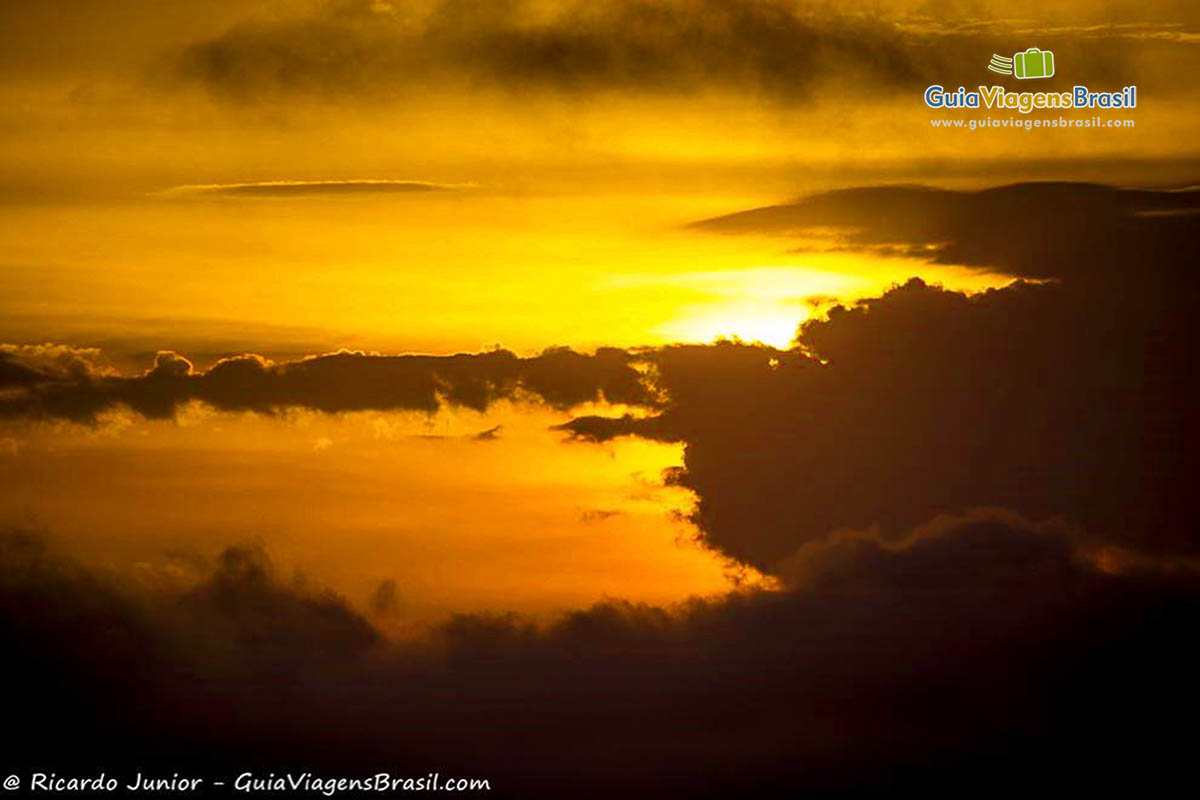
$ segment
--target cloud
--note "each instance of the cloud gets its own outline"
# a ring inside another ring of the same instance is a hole
[[[1005,765],[987,778],[992,787],[1070,784],[1076,789],[1183,774],[1188,741],[1157,722],[1164,706],[1189,714],[1194,705],[1196,656],[1181,633],[1200,607],[1196,576],[1152,569],[1118,574],[1098,569],[1059,523],[1033,523],[1005,511],[935,519],[890,544],[869,533],[840,533],[794,554],[789,587],[781,591],[745,591],[669,609],[614,600],[569,613],[545,627],[503,613],[455,616],[420,643],[389,643],[337,596],[279,579],[261,551],[230,547],[198,585],[146,592],[85,569],[47,549],[37,537],[11,531],[0,543],[0,638],[7,646],[9,675],[20,687],[5,713],[23,731],[5,756],[14,768],[47,756],[64,774],[84,751],[114,773],[131,751],[178,769],[209,773],[252,754],[259,765],[301,764],[308,771],[470,774],[490,779],[501,797],[611,797],[634,784],[659,796],[772,796],[785,789],[832,793],[908,786],[957,794],[985,762]],[[1104,770],[1080,769],[1100,758]]]
[[[911,18],[897,13],[839,13],[824,5],[780,0],[699,0],[537,3],[518,0],[491,3],[443,0],[424,13],[413,8],[402,14],[382,13],[375,3],[331,3],[312,16],[237,25],[221,35],[191,45],[165,69],[177,80],[199,83],[222,97],[247,102],[275,96],[314,95],[337,101],[365,94],[392,98],[410,88],[485,87],[520,93],[542,89],[568,94],[604,91],[700,94],[718,90],[795,101],[824,88],[853,88],[856,95],[963,80],[963,74],[981,74],[988,53],[1011,50],[1011,25],[962,27],[914,25]],[[1117,82],[1129,76],[1126,49],[1082,42],[1072,29],[1041,36],[1040,45],[1054,48],[1060,60],[1097,82]],[[1127,30],[1097,30],[1088,35],[1127,42]]]
[[[389,616],[397,614],[400,608],[400,602],[396,582],[391,579],[386,579],[379,582],[368,598],[368,608],[375,616]]]
[[[648,418],[587,416],[561,426],[575,438],[596,441],[627,435],[684,443],[684,466],[668,477],[699,496],[692,518],[709,545],[738,560],[772,572],[797,548],[838,528],[875,529],[887,540],[938,514],[984,506],[1005,507],[1035,518],[1062,515],[1101,542],[1182,554],[1198,552],[1186,477],[1193,469],[1197,430],[1189,410],[1199,394],[1192,368],[1197,312],[1192,286],[1197,237],[1194,192],[1132,192],[1095,186],[1029,184],[971,193],[904,187],[838,192],[713,223],[738,230],[788,230],[812,224],[856,226],[848,234],[856,244],[942,242],[945,260],[993,266],[1051,281],[1024,282],[970,296],[915,280],[802,325],[791,352],[740,344],[669,347],[645,355],[667,400],[663,412]]]
[[[39,345],[22,345],[0,344],[0,391],[13,388],[25,388],[52,381],[69,381],[85,379],[112,373],[105,363],[99,350],[92,348],[80,348],[48,343]]]
[[[61,418],[90,424],[104,410],[125,406],[149,418],[171,418],[183,404],[196,399],[222,410],[270,413],[289,407],[302,407],[331,413],[362,410],[410,410],[432,413],[445,404],[484,411],[494,400],[528,394],[560,409],[603,399],[614,403],[651,404],[652,398],[634,364],[636,357],[622,350],[602,348],[590,356],[565,349],[550,349],[535,357],[521,358],[507,351],[447,356],[382,356],[346,351],[276,364],[254,354],[223,359],[204,372],[196,372],[186,358],[170,351],[159,352],[152,368],[136,378],[97,370],[91,361],[68,349],[50,350],[8,346],[0,352],[0,379],[14,390],[0,396],[0,418]],[[495,437],[495,429],[482,438]]]
[[[403,194],[447,191],[463,188],[463,185],[433,183],[422,181],[383,179],[349,179],[317,181],[287,180],[218,184],[199,184],[174,187],[158,194],[169,197],[202,196],[263,197],[303,197],[371,194]]]
[[[235,546],[222,552],[210,577],[200,585],[181,593],[170,613],[178,615],[178,624],[187,631],[188,645],[213,654],[228,649],[235,659],[244,659],[254,671],[265,665],[276,670],[292,665],[298,667],[330,661],[339,663],[366,652],[380,637],[371,625],[350,609],[341,597],[324,591],[314,593],[280,583],[266,553],[258,546]]]
[[[281,582],[263,551],[251,545],[227,548],[200,584],[144,587],[101,571],[94,571],[54,552],[39,534],[6,528],[0,532],[0,640],[21,652],[5,668],[20,690],[5,711],[27,736],[26,744],[11,754],[13,767],[56,753],[72,759],[91,752],[115,765],[132,742],[146,756],[169,751],[184,739],[200,744],[209,736],[207,727],[253,686],[282,688],[303,675],[305,680],[331,672],[360,657],[381,638],[374,629],[334,595]],[[186,708],[187,725],[162,724],[172,713]]]
[[[471,439],[475,441],[493,441],[500,438],[503,429],[503,425],[497,425],[479,432],[472,435]]]
[[[584,509],[580,511],[580,521],[586,524],[590,524],[601,523],[605,521],[621,515],[622,511],[611,509]]]
[[[786,353],[744,344],[666,348],[654,354],[660,382],[670,398],[664,413],[648,419],[583,417],[563,426],[579,438],[601,440],[626,434],[685,443],[684,467],[671,480],[696,492],[700,500],[692,517],[711,546],[766,571],[800,546],[838,528],[878,528],[892,537],[939,513],[986,505],[1009,507],[1035,517],[1062,515],[1085,525],[1094,535],[1188,550],[1197,548],[1186,504],[1175,509],[1168,500],[1178,489],[1179,438],[1187,427],[1169,378],[1186,360],[1186,345],[1175,341],[1163,354],[1165,376],[1147,373],[1147,334],[1128,313],[1131,294],[1100,299],[1057,285],[1017,284],[971,297],[912,281],[885,294],[802,326],[797,349]]]
[[[813,236],[832,228],[850,248],[890,248],[890,252],[927,258],[937,263],[992,267],[1022,277],[1084,279],[1100,272],[1128,276],[1137,264],[1176,271],[1191,270],[1194,238],[1200,230],[1200,192],[1193,188],[1174,190],[1147,190],[1074,183],[1024,183],[972,191],[959,191],[920,186],[889,186],[843,189],[809,196],[792,203],[749,210],[693,223],[696,229],[722,233],[762,233],[785,236]]]

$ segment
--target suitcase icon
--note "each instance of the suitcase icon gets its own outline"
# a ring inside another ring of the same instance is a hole
[[[1015,53],[1013,57],[1015,78],[1021,79],[1046,78],[1054,76],[1054,60],[1052,51],[1042,51],[1037,48],[1030,48],[1023,52]]]

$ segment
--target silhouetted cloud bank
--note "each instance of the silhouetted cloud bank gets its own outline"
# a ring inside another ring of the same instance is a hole
[[[431,771],[488,776],[500,797],[604,797],[648,793],[683,797],[764,796],[781,791],[851,791],[898,785],[950,793],[985,769],[990,787],[1015,788],[1033,779],[1045,788],[1154,785],[1186,770],[1187,739],[1155,723],[1166,706],[1185,716],[1195,710],[1195,654],[1182,633],[1200,607],[1196,574],[1149,568],[1108,572],[1084,556],[1065,527],[983,510],[968,516],[938,518],[890,544],[866,533],[845,533],[803,548],[789,561],[789,585],[784,591],[739,593],[668,609],[612,601],[569,614],[545,629],[510,616],[460,616],[447,621],[426,644],[389,644],[336,596],[284,583],[254,549],[231,548],[215,563],[211,576],[192,588],[138,590],[56,556],[29,534],[9,533],[0,543],[0,632],[9,646],[9,677],[21,687],[7,713],[23,730],[5,757],[15,766],[54,752],[86,753],[111,770],[135,753],[139,762],[205,770],[252,761],[322,770]]]
[[[902,187],[829,193],[786,206],[727,217],[712,224],[727,230],[792,230],[794,226],[846,224],[853,242],[940,243],[935,258],[1048,279],[968,296],[913,280],[884,294],[803,324],[791,352],[740,344],[667,347],[650,356],[659,388],[671,399],[661,414],[647,419],[584,417],[562,426],[577,438],[597,441],[628,434],[686,443],[684,465],[672,478],[700,497],[693,518],[710,544],[738,559],[770,571],[799,546],[839,528],[877,528],[892,537],[939,513],[988,505],[1014,509],[1034,518],[1061,514],[1102,539],[1135,547],[1192,553],[1199,548],[1186,478],[1194,464],[1196,380],[1191,366],[1197,319],[1193,276],[1200,230],[1194,192],[1135,192],[1087,185],[1029,184],[973,193]]]
[[[149,418],[171,418],[181,405],[196,399],[221,410],[271,413],[294,406],[327,412],[367,410],[407,410],[434,413],[444,404],[482,410],[498,399],[529,395],[560,409],[603,399],[616,403],[646,404],[652,395],[633,363],[635,357],[619,349],[603,348],[590,355],[554,348],[534,357],[520,358],[508,351],[442,356],[387,356],[342,352],[276,364],[254,354],[225,359],[199,373],[185,357],[170,351],[159,352],[153,368],[137,377],[115,375],[94,365],[100,354],[93,350],[80,351],[59,345],[39,346],[5,346],[0,351],[0,417],[60,418],[89,423],[106,410],[125,406]]]
[[[931,258],[938,263],[994,267],[1007,273],[1035,278],[1064,277],[1083,280],[1100,272],[1133,280],[1153,279],[1161,270],[1191,270],[1194,265],[1195,238],[1200,229],[1200,189],[1169,190],[1130,189],[1083,183],[1023,183],[974,191],[958,191],[919,186],[888,186],[845,189],[808,196],[792,203],[749,210],[694,223],[696,229],[725,233],[760,233],[801,236],[825,229],[837,231],[849,248],[887,248],[885,252]]]

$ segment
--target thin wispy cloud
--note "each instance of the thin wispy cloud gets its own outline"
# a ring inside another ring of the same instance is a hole
[[[280,180],[210,184],[190,184],[173,187],[155,194],[165,197],[221,196],[236,197],[318,197],[346,195],[415,194],[430,192],[452,191],[473,188],[474,184],[455,184],[410,180],[382,179],[344,179],[340,180]]]

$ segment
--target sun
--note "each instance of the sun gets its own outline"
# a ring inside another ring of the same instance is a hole
[[[696,309],[691,313],[687,312],[659,328],[658,333],[670,341],[709,342],[721,338],[735,338],[748,342],[757,342],[780,349],[788,349],[794,339],[799,325],[808,318],[812,310],[801,303],[779,300],[775,301],[746,301]]]

